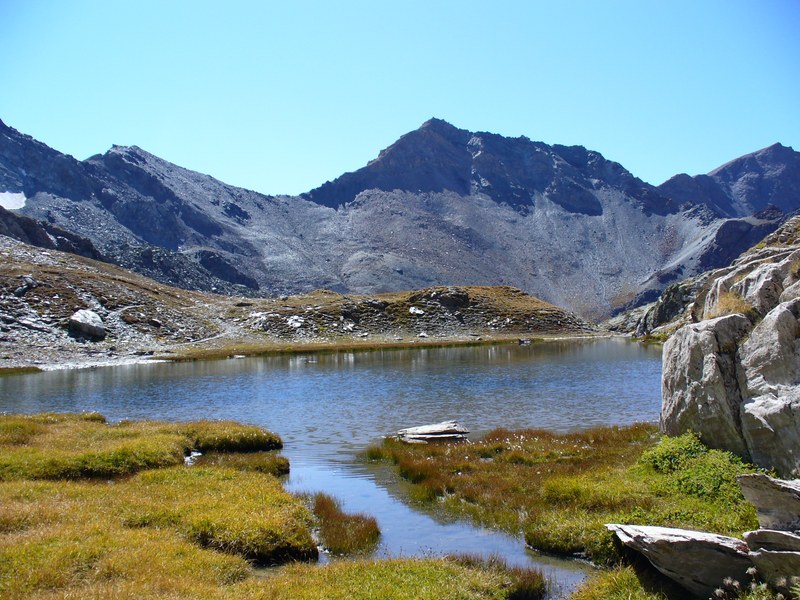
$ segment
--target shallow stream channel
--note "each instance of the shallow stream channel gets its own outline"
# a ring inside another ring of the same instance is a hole
[[[509,564],[539,567],[553,582],[556,590],[568,590],[585,577],[590,567],[580,562],[546,557],[525,549],[524,540],[415,508],[405,500],[403,485],[389,467],[371,464],[362,458],[363,450],[401,428],[456,419],[478,436],[494,428],[542,428],[563,432],[599,425],[618,425],[657,420],[660,408],[661,349],[619,339],[597,339],[483,346],[323,353],[182,363],[167,363],[57,371],[0,378],[0,412],[14,413],[99,411],[111,421],[126,419],[190,420],[195,419],[230,419],[260,425],[281,435],[292,470],[285,486],[294,493],[323,491],[339,499],[346,512],[365,512],[377,518],[382,534],[376,557],[465,553],[502,556]]]

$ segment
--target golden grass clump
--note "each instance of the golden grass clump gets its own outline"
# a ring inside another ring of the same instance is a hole
[[[750,314],[753,310],[753,306],[748,303],[737,293],[733,291],[725,291],[720,294],[715,307],[711,315],[711,318],[719,317],[732,314],[742,314],[746,316]]]
[[[310,534],[311,516],[300,500],[286,492],[274,477],[222,468],[193,467],[154,470],[140,473],[124,485],[131,501],[121,508],[125,525],[133,527],[175,528],[188,539],[203,547],[207,547],[242,556],[259,564],[275,564],[291,560],[316,559],[317,551]]]
[[[247,453],[208,453],[197,458],[194,464],[198,466],[211,466],[226,467],[238,470],[251,471],[272,475],[278,477],[290,474],[290,465],[288,459],[273,452],[258,451]]]
[[[282,442],[279,436],[262,428],[230,421],[211,421],[201,420],[183,424],[178,427],[179,432],[189,438],[193,448],[201,452],[250,452],[282,449]]]
[[[585,582],[571,595],[570,600],[668,600],[668,596],[659,590],[645,590],[633,568],[629,566],[625,566],[605,571],[595,575]]]
[[[378,542],[380,535],[380,530],[375,518],[364,514],[348,514],[343,511],[340,504],[335,498],[323,493],[316,493],[312,499],[312,510],[319,521],[319,530],[321,539],[325,547],[332,553],[336,555],[346,555],[366,552],[374,549]]]
[[[0,415],[0,480],[106,478],[128,475],[145,469],[166,467],[181,464],[190,449],[205,452],[253,452],[280,448],[283,444],[277,435],[257,427],[225,421],[199,421],[179,424],[154,421],[124,421],[114,425],[106,423],[104,417],[96,413],[74,414],[56,414],[47,413],[35,415]],[[275,459],[273,467],[280,468]]]
[[[561,554],[582,554],[599,563],[614,562],[620,557],[605,523],[613,522],[696,528],[734,536],[758,525],[754,510],[739,493],[735,475],[753,470],[731,455],[706,449],[697,439],[659,442],[655,425],[638,424],[627,427],[608,427],[561,435],[539,430],[510,431],[499,428],[472,444],[448,445],[409,445],[387,439],[382,446],[369,449],[366,455],[371,460],[391,461],[410,485],[410,497],[421,502],[436,502],[449,512],[516,534],[522,531],[528,544],[539,550]],[[675,470],[659,469],[656,465],[679,460],[683,468]]]
[[[234,588],[244,598],[255,600],[370,600],[378,598],[382,600],[480,600],[498,599],[540,600],[543,596],[513,594],[518,590],[527,589],[520,585],[523,575],[521,571],[516,571],[498,566],[462,564],[457,560],[446,558],[425,559],[413,558],[408,559],[337,561],[320,567],[298,564],[285,566],[277,574],[262,581],[250,581],[239,584]]]
[[[176,598],[193,585],[225,586],[251,575],[249,563],[270,564],[316,557],[316,548],[310,533],[312,517],[301,500],[288,494],[273,476],[220,468],[179,467],[148,471],[114,482],[72,481],[16,481],[0,483],[0,597],[25,598],[51,590],[65,591],[84,586],[122,586],[145,591],[158,586],[174,589]]]

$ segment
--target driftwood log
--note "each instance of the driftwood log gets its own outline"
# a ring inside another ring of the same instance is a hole
[[[439,423],[402,429],[397,432],[396,437],[400,440],[409,443],[427,443],[431,441],[464,441],[470,431],[456,421],[446,421]]]

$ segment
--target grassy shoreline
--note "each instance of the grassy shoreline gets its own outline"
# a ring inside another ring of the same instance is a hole
[[[274,454],[283,444],[278,436],[260,428],[228,421],[198,421],[182,423],[151,421],[108,423],[99,413],[0,415],[0,597],[12,599],[95,598],[285,599],[364,598],[543,599],[547,583],[539,571],[509,568],[501,562],[471,558],[422,558],[379,560],[338,559],[325,567],[312,564],[319,552],[311,531],[320,524],[329,545],[336,536],[345,541],[342,553],[365,551],[378,538],[377,524],[367,516],[343,514],[332,498],[321,498],[316,521],[303,498],[287,493],[277,476],[287,471],[289,462]],[[185,464],[184,456],[198,449],[204,454],[194,465]],[[254,566],[284,565],[257,573]]]

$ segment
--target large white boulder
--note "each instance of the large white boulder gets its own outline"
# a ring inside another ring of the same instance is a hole
[[[68,324],[68,330],[72,336],[86,338],[97,341],[104,339],[106,336],[106,330],[102,319],[96,312],[86,309],[77,310],[69,319]]]
[[[666,341],[663,351],[661,428],[668,435],[677,435],[690,430],[698,433],[703,441],[710,446],[727,449],[743,456],[749,455],[741,430],[739,413],[742,402],[737,375],[737,345],[750,331],[751,323],[744,315],[734,314],[683,327]]]

